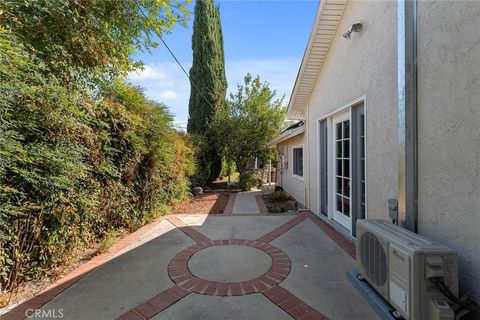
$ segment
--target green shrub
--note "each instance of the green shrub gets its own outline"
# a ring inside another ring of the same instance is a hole
[[[118,235],[118,234],[117,230],[108,230],[104,235],[100,242],[98,250],[99,253],[104,253],[108,251],[115,243],[117,239]]]
[[[243,173],[239,175],[239,178],[238,183],[240,188],[244,191],[249,191],[254,186],[254,182],[253,177],[251,174],[247,173]]]
[[[134,229],[164,213],[166,207],[188,196],[190,187],[188,176],[194,173],[194,152],[190,137],[173,129],[171,116],[164,105],[148,100],[141,90],[118,79],[105,81],[93,92],[58,80],[38,58],[29,53],[11,33],[0,27],[0,284],[3,289],[12,290],[26,280],[45,275],[47,271],[65,262],[74,250],[92,242],[111,238],[110,234],[123,229]]]
[[[220,177],[228,177],[228,171],[229,168],[227,160],[224,157],[222,160],[222,169],[220,173]],[[231,162],[230,167],[230,172],[231,176],[235,175],[237,173],[236,168],[236,164],[233,162]]]
[[[248,173],[243,173],[239,175],[239,186],[243,191],[247,191],[251,190],[254,186],[256,187],[260,187],[262,186],[262,182],[261,178],[259,178],[257,174],[252,172],[246,172]]]
[[[284,192],[280,191],[271,192],[269,196],[272,201],[279,202],[283,202],[288,200],[291,198]]]

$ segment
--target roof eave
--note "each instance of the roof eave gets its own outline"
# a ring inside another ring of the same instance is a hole
[[[299,135],[304,133],[305,131],[305,125],[300,126],[300,127],[288,130],[279,135],[271,141],[269,142],[268,146],[273,146]]]
[[[347,4],[348,0],[322,0],[319,5],[315,21],[313,25],[307,45],[295,82],[287,110],[287,119],[296,120],[304,119],[304,113],[307,105],[308,97],[312,92],[322,68],[323,66],[323,62],[329,51],[331,44],[334,40],[337,29],[341,21],[345,7]],[[325,51],[319,67],[317,62],[315,62],[315,68],[312,68],[313,70],[308,69],[308,66],[311,60],[312,49],[316,41],[317,36],[322,35],[323,29],[320,29],[321,24],[323,26],[327,26],[331,30],[324,31],[329,33],[331,37],[324,45],[325,46],[321,49]],[[315,75],[316,75],[315,80],[310,81],[310,85],[303,85],[303,76],[307,69]],[[306,90],[307,94],[304,92],[302,94],[307,96],[307,98],[303,97],[303,101],[298,101],[298,94],[299,88],[302,88],[302,92]],[[333,21],[330,14],[333,9],[337,11],[337,21]]]

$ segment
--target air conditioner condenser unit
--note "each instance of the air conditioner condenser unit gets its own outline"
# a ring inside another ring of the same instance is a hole
[[[445,296],[445,291],[458,297],[458,264],[456,251],[384,220],[357,220],[357,270],[366,281],[387,301],[397,310],[396,314],[408,320],[428,320],[439,319],[443,320],[454,319],[455,315]]]

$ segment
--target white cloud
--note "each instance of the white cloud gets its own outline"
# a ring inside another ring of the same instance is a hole
[[[153,80],[165,80],[166,78],[166,74],[161,70],[149,65],[145,65],[143,69],[141,69],[134,71],[129,74],[129,78],[132,80],[136,81]]]
[[[176,63],[172,62],[163,62],[146,65],[144,70],[137,73],[132,73],[128,76],[131,82],[144,88],[148,97],[159,102],[164,102],[175,116],[175,122],[180,123],[185,123],[188,118],[188,104],[190,92],[190,83],[187,77]],[[240,60],[226,61],[226,72],[228,84],[228,94],[237,91],[237,84],[242,84],[244,76],[249,72],[254,76],[259,75],[262,81],[266,81],[270,84],[270,88],[276,90],[278,98],[285,94],[285,103],[289,100],[301,60],[299,59],[251,59],[249,60]],[[182,62],[182,64],[187,71],[191,68],[191,63],[186,63]]]
[[[164,99],[175,99],[177,97],[177,93],[176,92],[171,90],[166,90],[168,91],[161,92],[158,96]]]
[[[175,115],[175,122],[185,122],[188,118],[188,103],[190,92],[190,84],[187,77],[175,62],[163,62],[145,65],[146,72],[140,72],[140,74],[131,73],[128,78],[133,84],[143,87],[147,96],[151,99],[156,101],[165,103],[169,108],[171,112]],[[188,70],[190,67],[190,63],[181,63]]]

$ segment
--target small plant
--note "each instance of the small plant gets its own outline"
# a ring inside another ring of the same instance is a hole
[[[279,202],[284,202],[289,200],[290,198],[285,192],[281,191],[275,191],[270,194],[270,198],[272,201]]]
[[[266,205],[267,208],[269,213],[281,213],[285,211],[280,205],[272,204],[274,205]]]
[[[100,243],[98,251],[100,253],[104,253],[106,252],[113,246],[117,239],[117,231],[115,230],[110,230],[106,232]]]

